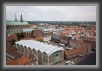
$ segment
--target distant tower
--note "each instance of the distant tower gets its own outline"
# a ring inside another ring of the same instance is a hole
[[[17,18],[15,13],[15,21],[17,21]]]
[[[20,21],[23,22],[22,14],[21,12],[21,16]]]

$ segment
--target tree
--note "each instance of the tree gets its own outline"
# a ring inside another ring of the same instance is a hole
[[[96,49],[94,48],[92,48],[91,51],[96,51]]]
[[[24,38],[24,33],[22,32],[20,33],[16,33],[16,34],[18,38],[18,40],[21,40],[19,39]]]
[[[15,39],[14,39],[10,40],[9,43],[10,41],[13,46],[16,41]]]
[[[46,42],[41,39],[37,41],[44,42]]]
[[[34,38],[36,38],[36,36],[31,36]]]
[[[73,37],[68,37],[69,40],[73,39],[71,38]]]

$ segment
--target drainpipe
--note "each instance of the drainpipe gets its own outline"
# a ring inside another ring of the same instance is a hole
[[[25,55],[25,46],[24,48],[24,57]]]
[[[16,44],[17,50],[18,53],[18,46]]]
[[[42,55],[42,66],[43,64],[43,53]]]
[[[28,49],[28,57],[29,55],[29,47]]]
[[[49,64],[49,55],[48,57],[48,66]]]

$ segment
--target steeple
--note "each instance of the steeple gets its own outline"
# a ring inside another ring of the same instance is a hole
[[[17,18],[15,13],[15,21],[17,21]]]
[[[22,14],[21,12],[21,16],[20,21],[23,22]]]

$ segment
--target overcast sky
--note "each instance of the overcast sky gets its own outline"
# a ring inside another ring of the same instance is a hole
[[[15,13],[17,17],[17,20],[20,20],[20,16],[22,12],[23,19],[26,21],[96,21],[96,6],[6,6],[6,20],[14,20],[15,18]]]

